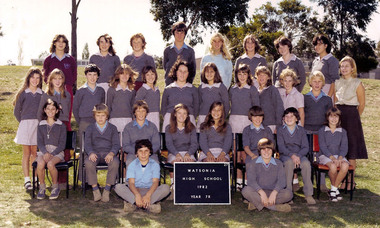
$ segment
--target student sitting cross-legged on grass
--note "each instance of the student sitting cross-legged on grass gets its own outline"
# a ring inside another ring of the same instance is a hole
[[[340,126],[341,119],[340,121],[341,111],[334,107],[326,113],[327,124],[319,130],[318,135],[318,139],[320,150],[322,154],[319,158],[319,163],[329,166],[329,175],[331,182],[331,190],[329,191],[330,201],[336,202],[342,199],[339,190],[339,186],[342,182],[346,175],[348,171],[349,163],[345,157],[348,151],[348,146],[347,131]],[[336,168],[340,168],[339,172]]]
[[[305,196],[305,198],[308,204],[314,204],[316,203],[312,196],[313,194],[313,186],[311,180],[311,166],[309,161],[306,156],[308,152],[309,148],[308,140],[305,129],[301,126],[297,125],[300,118],[299,114],[296,108],[290,107],[285,110],[283,115],[283,119],[285,123],[283,126],[277,128],[277,142],[279,150],[280,156],[280,160],[284,163],[286,178],[286,184],[288,189],[292,191],[292,182],[294,170],[296,168],[301,168],[301,172],[303,179],[304,184],[303,189]]]
[[[275,151],[275,147],[273,142],[265,137],[259,140],[257,147],[260,155],[252,161],[250,166],[247,167],[247,172],[248,184],[242,191],[242,195],[249,201],[248,210],[253,210],[257,208],[260,212],[265,207],[271,210],[286,212],[291,211],[291,207],[287,203],[292,199],[293,195],[292,191],[286,188],[286,180],[283,165],[281,161],[272,157],[272,156]]]
[[[115,188],[116,193],[124,200],[124,212],[133,212],[137,207],[140,208],[146,209],[150,212],[155,213],[161,213],[161,206],[158,202],[170,194],[169,186],[164,184],[159,186],[160,172],[159,164],[149,157],[153,151],[151,142],[147,139],[143,139],[135,141],[135,153],[137,157],[128,167],[126,181],[127,179],[127,185],[123,184],[117,184]]]
[[[115,126],[108,122],[109,112],[108,107],[104,104],[97,104],[92,111],[96,122],[88,126],[85,132],[85,137],[84,148],[87,155],[84,162],[88,181],[88,184],[92,186],[94,198],[94,202],[101,200],[108,203],[111,186],[115,184],[116,179],[120,162],[117,156],[120,146],[120,138],[116,126]],[[97,177],[96,166],[102,163],[106,163],[108,166],[106,185],[102,195],[101,194],[98,186]]]
[[[64,151],[66,143],[66,139],[67,135],[66,130],[66,126],[63,122],[59,120],[59,106],[57,102],[52,100],[53,99],[48,99],[45,103],[42,108],[43,109],[42,120],[39,124],[37,130],[37,144],[40,151],[37,154],[37,173],[40,183],[40,187],[37,195],[37,199],[43,199],[47,196],[45,194],[46,189],[45,178],[45,165],[49,169],[53,184],[53,188],[50,195],[49,199],[57,199],[59,195],[60,191],[58,184],[58,171],[55,166],[58,163],[64,161]]]

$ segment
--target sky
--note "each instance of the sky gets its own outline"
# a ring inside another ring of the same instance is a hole
[[[15,64],[19,65],[18,55],[21,46],[23,59],[21,65],[31,65],[31,58],[37,58],[44,51],[49,52],[50,45],[52,40],[56,34],[65,34],[70,42],[71,36],[71,20],[69,12],[71,11],[71,0],[0,0],[0,22],[4,36],[0,38],[0,65],[5,65],[9,59]],[[128,54],[132,52],[129,42],[130,37],[134,34],[140,32],[145,36],[147,44],[145,52],[152,55],[162,56],[166,43],[162,38],[161,32],[159,28],[159,23],[153,20],[153,15],[149,12],[150,8],[150,0],[82,0],[78,9],[77,47],[78,59],[81,59],[81,54],[86,43],[88,43],[90,54],[98,53],[98,48],[96,44],[96,40],[101,34],[108,33],[113,37],[114,47],[121,60]],[[367,28],[367,34],[369,38],[378,42],[380,39],[380,31],[376,23],[380,22],[380,13],[375,13],[372,17],[372,21]],[[211,35],[214,31],[210,30],[204,36],[204,44],[194,46],[196,57],[202,57],[205,53],[208,46]],[[262,5],[267,0],[250,0],[248,12],[249,18],[253,14],[254,10]],[[322,13],[323,9],[319,8],[308,0],[302,0],[303,4],[310,6]],[[276,5],[281,0],[273,0],[271,4]]]

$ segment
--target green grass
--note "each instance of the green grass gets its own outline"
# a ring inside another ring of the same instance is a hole
[[[316,205],[310,206],[306,205],[300,192],[296,194],[291,213],[277,213],[265,209],[260,212],[247,210],[247,205],[242,202],[240,193],[233,194],[231,206],[176,206],[170,201],[163,201],[162,206],[162,214],[154,215],[139,211],[135,213],[126,215],[122,210],[123,202],[112,192],[110,203],[95,203],[91,201],[93,195],[88,190],[86,198],[82,197],[80,190],[70,191],[70,197],[67,201],[64,190],[59,199],[55,201],[31,199],[31,194],[23,189],[23,178],[21,166],[22,148],[13,142],[18,124],[13,115],[12,100],[22,82],[28,67],[0,67],[0,142],[1,146],[0,159],[0,227],[28,226],[35,227],[57,226],[72,227],[84,226],[111,227],[260,227],[327,227],[380,227],[380,184],[379,180],[380,160],[380,153],[378,143],[380,132],[380,106],[380,99],[379,95],[380,81],[366,79],[362,80],[366,88],[367,104],[362,119],[369,156],[368,160],[359,160],[356,176],[357,188],[354,194],[354,199],[350,203],[348,195],[344,195],[343,201],[336,203],[329,202],[326,194],[322,194]],[[83,68],[79,68],[79,79],[78,86],[84,83]],[[163,79],[163,71],[159,71],[160,77],[159,87],[162,93],[164,86]],[[104,186],[104,171],[100,181]],[[199,85],[199,75],[195,80]]]

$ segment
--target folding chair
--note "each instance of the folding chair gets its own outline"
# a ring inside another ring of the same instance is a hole
[[[245,163],[241,162],[237,162],[237,153],[240,151],[244,151],[244,149],[242,137],[242,133],[235,133],[234,136],[235,142],[234,163],[234,167],[233,171],[234,175],[234,189],[236,192],[237,188],[237,171],[238,169],[242,171],[243,181],[243,187],[245,184],[245,177],[246,167]]]
[[[73,180],[73,188],[75,191],[76,184],[77,160],[75,155],[76,145],[76,137],[77,133],[74,131],[68,131],[67,134],[66,144],[65,151],[66,149],[70,150],[74,150],[74,157],[68,161],[61,162],[56,164],[57,171],[61,170],[65,170],[67,171],[66,182],[66,198],[70,197],[69,196],[69,169],[70,167],[74,167]],[[33,188],[32,193],[32,197],[35,198],[35,193],[37,189],[39,186],[38,177],[36,182],[34,177],[33,179],[33,184],[32,182]],[[37,161],[32,162],[33,178],[35,175],[36,170],[37,166]],[[48,170],[46,165],[45,169],[48,176]]]
[[[318,163],[316,157],[314,157],[312,163],[312,167],[314,170],[316,177],[317,198],[318,200],[321,192],[320,188],[321,178],[321,174],[322,172],[328,174],[329,170],[329,168],[327,165],[323,165]],[[347,191],[348,184],[347,186],[348,180],[348,176],[351,175],[350,182],[350,201],[352,201],[353,197],[353,184],[354,167],[350,164],[348,170],[346,177],[345,178],[346,185],[345,186],[345,194],[347,194],[348,190]],[[318,135],[312,133],[311,137],[311,141],[312,149],[314,156],[319,152]],[[337,171],[341,170],[338,166]]]

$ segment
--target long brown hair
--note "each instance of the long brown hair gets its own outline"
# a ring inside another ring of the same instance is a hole
[[[17,93],[13,102],[13,105],[15,105],[18,99],[22,92],[28,88],[29,88],[30,84],[30,79],[34,74],[38,74],[40,77],[40,81],[37,87],[41,89],[42,89],[42,83],[43,79],[41,70],[36,67],[31,67],[26,74],[24,81],[24,84],[22,85]]]
[[[115,56],[116,52],[114,48],[113,49],[113,44],[112,37],[110,35],[106,34],[99,36],[96,42],[96,43],[99,47],[99,51],[100,49],[100,39],[103,38],[105,39],[105,41],[110,43],[110,48],[109,46],[108,52],[113,56]]]
[[[51,96],[54,96],[54,90],[53,79],[59,76],[61,76],[63,80],[58,92],[60,92],[60,94],[62,98],[66,98],[65,89],[65,78],[64,74],[60,69],[56,68],[49,74],[47,82],[47,86],[48,85],[46,89],[46,93]]]
[[[135,79],[137,77],[138,73],[133,70],[129,65],[125,64],[121,64],[116,70],[115,73],[110,82],[110,86],[114,88],[118,87],[117,86],[120,82],[120,75],[124,73],[128,74],[129,76],[129,78],[127,84],[129,89],[133,91]]]
[[[247,81],[247,85],[251,86],[253,85],[252,74],[248,65],[246,64],[239,64],[239,65],[235,70],[235,82],[239,87],[241,86],[241,82],[239,81],[238,74],[239,72],[243,73],[247,73],[248,74]]]
[[[227,129],[227,123],[225,118],[224,107],[223,103],[218,101],[219,102],[213,102],[206,117],[204,122],[202,123],[200,127],[201,131],[207,130],[215,124],[215,120],[213,118],[211,114],[212,111],[215,107],[220,106],[222,111],[221,117],[217,127],[216,130],[219,133],[225,133]]]
[[[171,114],[170,119],[170,125],[169,132],[173,134],[174,133],[176,133],[177,129],[177,118],[175,115],[180,109],[184,109],[187,113],[187,117],[185,121],[185,133],[188,134],[196,127],[191,123],[189,115],[189,110],[187,106],[181,103],[180,103],[176,105],[175,105],[174,109]]]
[[[208,84],[208,80],[207,80],[205,75],[206,73],[209,69],[213,69],[215,73],[214,78],[214,83],[218,83],[222,82],[222,79],[219,72],[217,67],[214,63],[210,62],[208,63],[206,63],[201,73],[201,81],[206,84]]]

